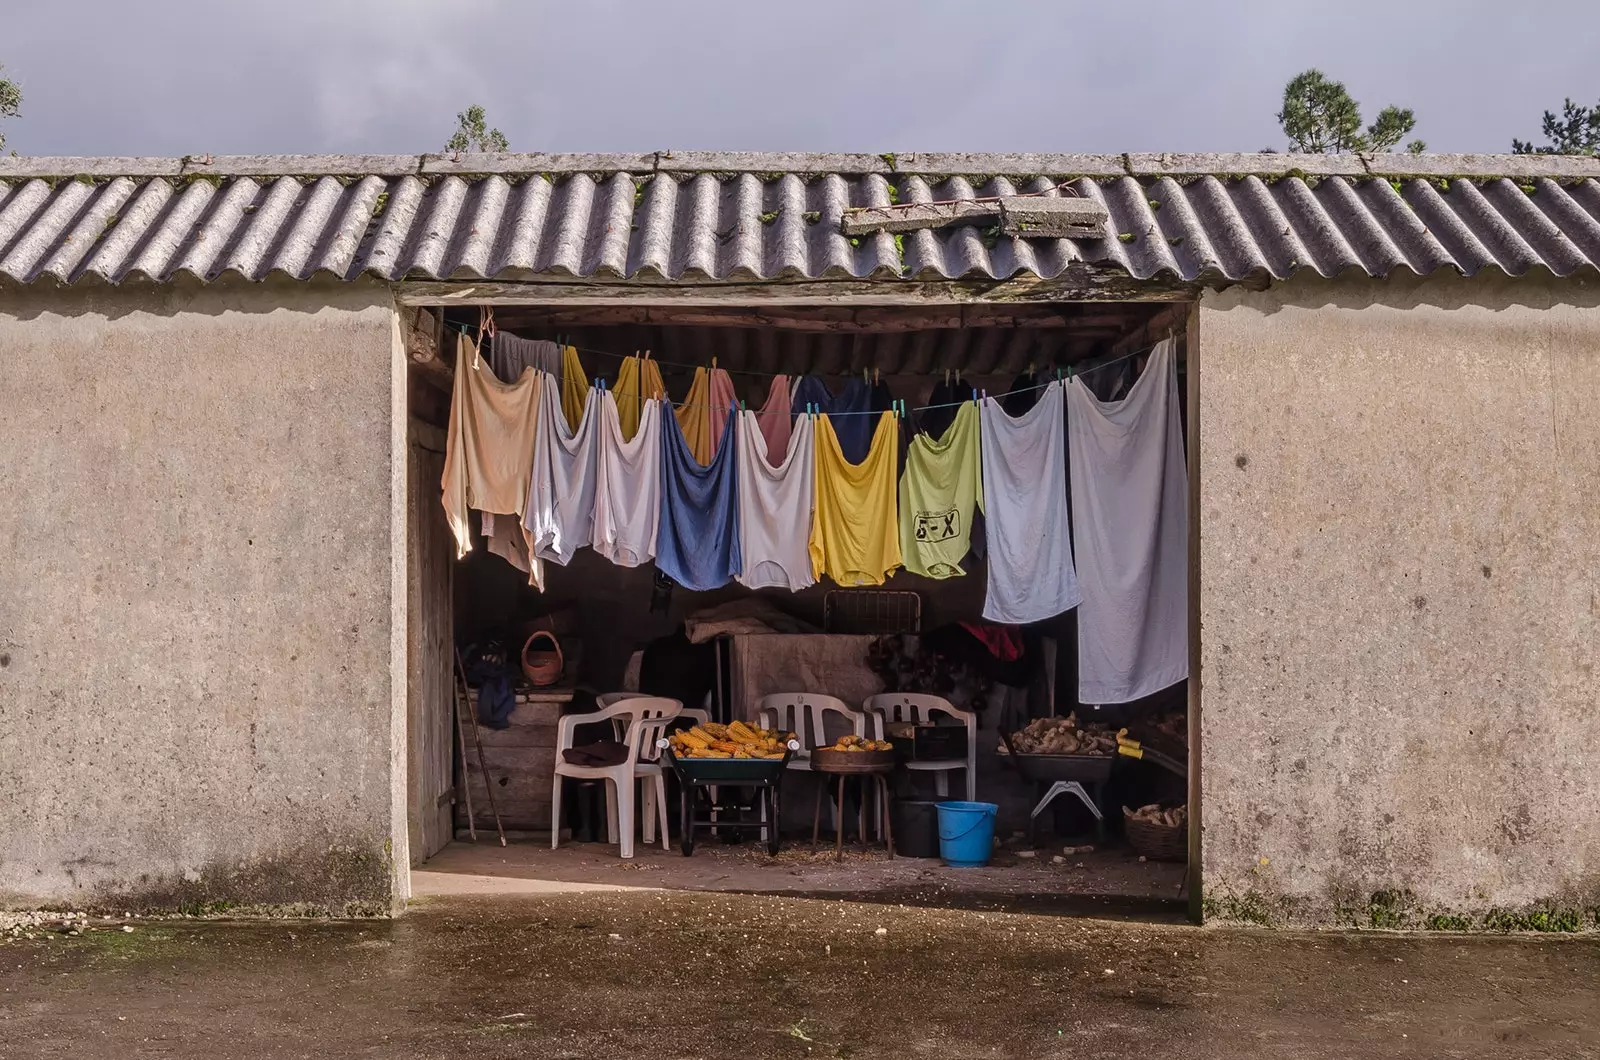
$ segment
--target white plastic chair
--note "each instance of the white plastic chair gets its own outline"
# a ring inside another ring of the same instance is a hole
[[[793,732],[801,748],[790,757],[788,768],[811,771],[810,754],[814,746],[827,746],[826,723],[829,714],[836,714],[843,718],[850,734],[866,737],[869,720],[866,714],[849,706],[836,697],[813,693],[776,693],[763,696],[756,703],[757,726],[764,728]]]
[[[967,753],[965,759],[909,760],[905,763],[909,770],[934,772],[935,788],[938,797],[948,797],[949,773],[958,770],[965,770],[967,801],[976,801],[977,717],[975,713],[959,709],[942,697],[925,694],[903,693],[884,693],[867,697],[863,708],[874,720],[873,738],[883,738],[885,723],[933,724],[938,713],[964,723],[967,731]]]
[[[643,824],[646,844],[653,841],[655,829],[659,825],[663,849],[669,846],[664,778],[656,742],[672,720],[681,714],[681,703],[673,699],[630,695],[615,699],[595,712],[562,716],[558,725],[552,797],[552,850],[559,846],[561,814],[562,777],[606,780],[608,840],[619,844],[622,859],[634,857],[634,813],[639,784],[643,783]],[[621,729],[618,740],[628,746],[628,758],[619,765],[603,767],[583,766],[566,762],[562,752],[572,747],[576,727],[611,720],[614,731]]]

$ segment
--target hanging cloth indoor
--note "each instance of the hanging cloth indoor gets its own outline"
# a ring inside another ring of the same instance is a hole
[[[558,391],[563,374],[562,352],[555,342],[527,339],[501,331],[495,331],[486,357],[498,379],[509,382],[519,379],[525,370],[530,369],[550,375],[557,381]]]
[[[441,483],[446,517],[456,541],[458,558],[472,551],[468,509],[520,518],[525,510],[536,436],[541,386],[539,372],[526,371],[513,383],[503,383],[494,376],[492,369],[464,334],[458,336],[455,372],[446,443],[446,459]]]
[[[892,572],[902,566],[896,515],[897,419],[887,411],[880,416],[865,461],[853,464],[845,459],[829,417],[821,416],[814,421],[815,499],[808,547],[814,577],[828,576],[841,586],[880,586]]]
[[[486,548],[492,554],[499,556],[516,569],[528,576],[528,584],[543,592],[545,587],[543,562],[532,553],[528,536],[523,527],[522,521],[519,517],[482,512],[480,516],[482,532],[486,540]]]
[[[781,462],[788,450],[792,427],[790,408],[791,395],[789,376],[777,375],[772,379],[766,400],[757,414],[760,432],[765,442],[764,453],[767,459],[774,462]],[[745,453],[741,448],[741,460]]]
[[[658,364],[651,359],[635,356],[622,359],[614,389],[614,399],[623,441],[631,441],[638,429],[644,406],[650,400],[665,400],[666,392]]]
[[[568,345],[563,349],[562,364],[562,373],[560,377],[561,410],[571,432],[577,432],[585,417],[590,385],[576,347]]]
[[[1082,576],[1083,600],[1079,625],[1079,696],[1082,703],[1109,704],[1139,699],[1184,680],[1189,674],[1187,475],[1176,390],[1172,339],[1157,344],[1144,370],[1120,402],[1101,402],[1079,378],[1072,380],[1067,395],[1072,487],[1073,541]]]
[[[1004,411],[1000,398],[988,397],[980,402],[981,454],[988,574],[983,617],[995,623],[1020,624],[1042,621],[1079,605],[1081,596],[1074,568],[1069,529],[1062,384],[1055,381],[1039,392],[1039,400],[1022,416],[1013,418]]]
[[[809,405],[814,413],[826,413],[831,411],[834,398],[822,379],[812,375],[803,375],[793,381],[790,408],[792,416],[798,416],[806,413]]]
[[[523,521],[531,548],[537,556],[566,566],[577,549],[592,544],[595,507],[595,492],[600,413],[598,409],[601,390],[590,390],[587,396],[587,407],[576,432],[569,428],[562,406],[566,393],[558,396],[552,380],[545,379],[537,440],[529,486],[527,508]]]
[[[696,368],[689,392],[684,401],[674,409],[674,416],[695,460],[703,466],[709,465],[723,436],[722,429],[728,417],[728,408],[736,402],[735,388],[727,371],[717,368],[708,369]]]
[[[865,460],[880,421],[873,413],[881,413],[892,409],[893,399],[886,384],[852,379],[840,394],[833,398],[831,410],[831,422],[846,460],[853,464]]]
[[[937,440],[926,434],[915,434],[908,447],[905,465],[899,484],[899,523],[901,550],[907,571],[938,579],[966,574],[959,564],[969,550],[974,511],[983,505],[980,458],[980,416],[975,403],[967,402],[957,409],[953,424]]]
[[[655,567],[688,590],[701,591],[717,588],[728,583],[741,569],[737,467],[737,446],[733,440],[734,418],[725,417],[725,435],[715,443],[716,452],[709,465],[702,465],[693,454],[675,417],[663,417],[660,451],[661,503]]]
[[[625,439],[616,400],[609,391],[601,391],[597,407],[600,414],[598,425],[593,542],[595,551],[619,566],[632,567],[644,564],[655,556],[660,512],[660,460],[661,422],[666,415],[659,400],[644,401],[635,434]]]
[[[795,420],[786,438],[786,449],[773,451],[765,432],[768,422],[761,413],[745,411],[737,414],[737,431],[739,528],[743,569],[736,580],[750,588],[785,588],[795,592],[815,583],[808,545],[814,493],[813,419],[805,415]],[[780,416],[787,429],[789,417],[786,406]],[[778,457],[775,464],[769,457],[769,453]]]

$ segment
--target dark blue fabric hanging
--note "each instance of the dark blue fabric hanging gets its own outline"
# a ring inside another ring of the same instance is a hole
[[[737,414],[729,413],[710,466],[701,466],[695,459],[673,415],[662,416],[661,467],[661,509],[655,561],[658,570],[689,590],[710,590],[728,583],[743,568],[739,537],[735,429]]]
[[[833,399],[830,421],[845,459],[853,464],[859,464],[867,458],[879,419],[875,414],[891,410],[893,399],[886,384],[881,382],[870,384],[863,380],[852,380],[841,393]]]
[[[791,413],[796,416],[806,413],[808,405],[816,405],[815,412],[824,413],[831,411],[834,398],[824,382],[816,376],[806,375],[800,377],[794,382],[791,393]]]

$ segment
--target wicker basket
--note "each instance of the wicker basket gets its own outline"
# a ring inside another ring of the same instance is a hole
[[[556,684],[561,680],[564,669],[564,658],[559,643],[553,633],[546,631],[536,631],[525,642],[521,655],[521,667],[529,683],[536,688],[545,688]]]
[[[1133,817],[1125,806],[1123,811],[1125,834],[1130,845],[1140,854],[1152,860],[1183,862],[1187,860],[1188,850],[1187,825],[1168,826]]]

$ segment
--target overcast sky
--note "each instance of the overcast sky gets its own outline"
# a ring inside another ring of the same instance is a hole
[[[1276,3],[1180,2],[922,2],[706,0],[280,0],[240,3],[194,0],[75,0],[71,4],[0,0],[0,62],[25,91],[24,116],[3,126],[10,146],[23,154],[138,154],[428,151],[441,149],[464,105],[481,102],[517,151],[648,151],[657,149],[1074,151],[1247,150],[1286,146],[1274,119],[1286,79],[1310,65],[1346,82],[1369,118],[1385,103],[1409,106],[1433,151],[1505,151],[1513,136],[1537,137],[1540,113],[1570,95],[1590,105],[1600,99],[1600,1],[1543,0],[1511,6],[1489,0],[1280,0]]]

